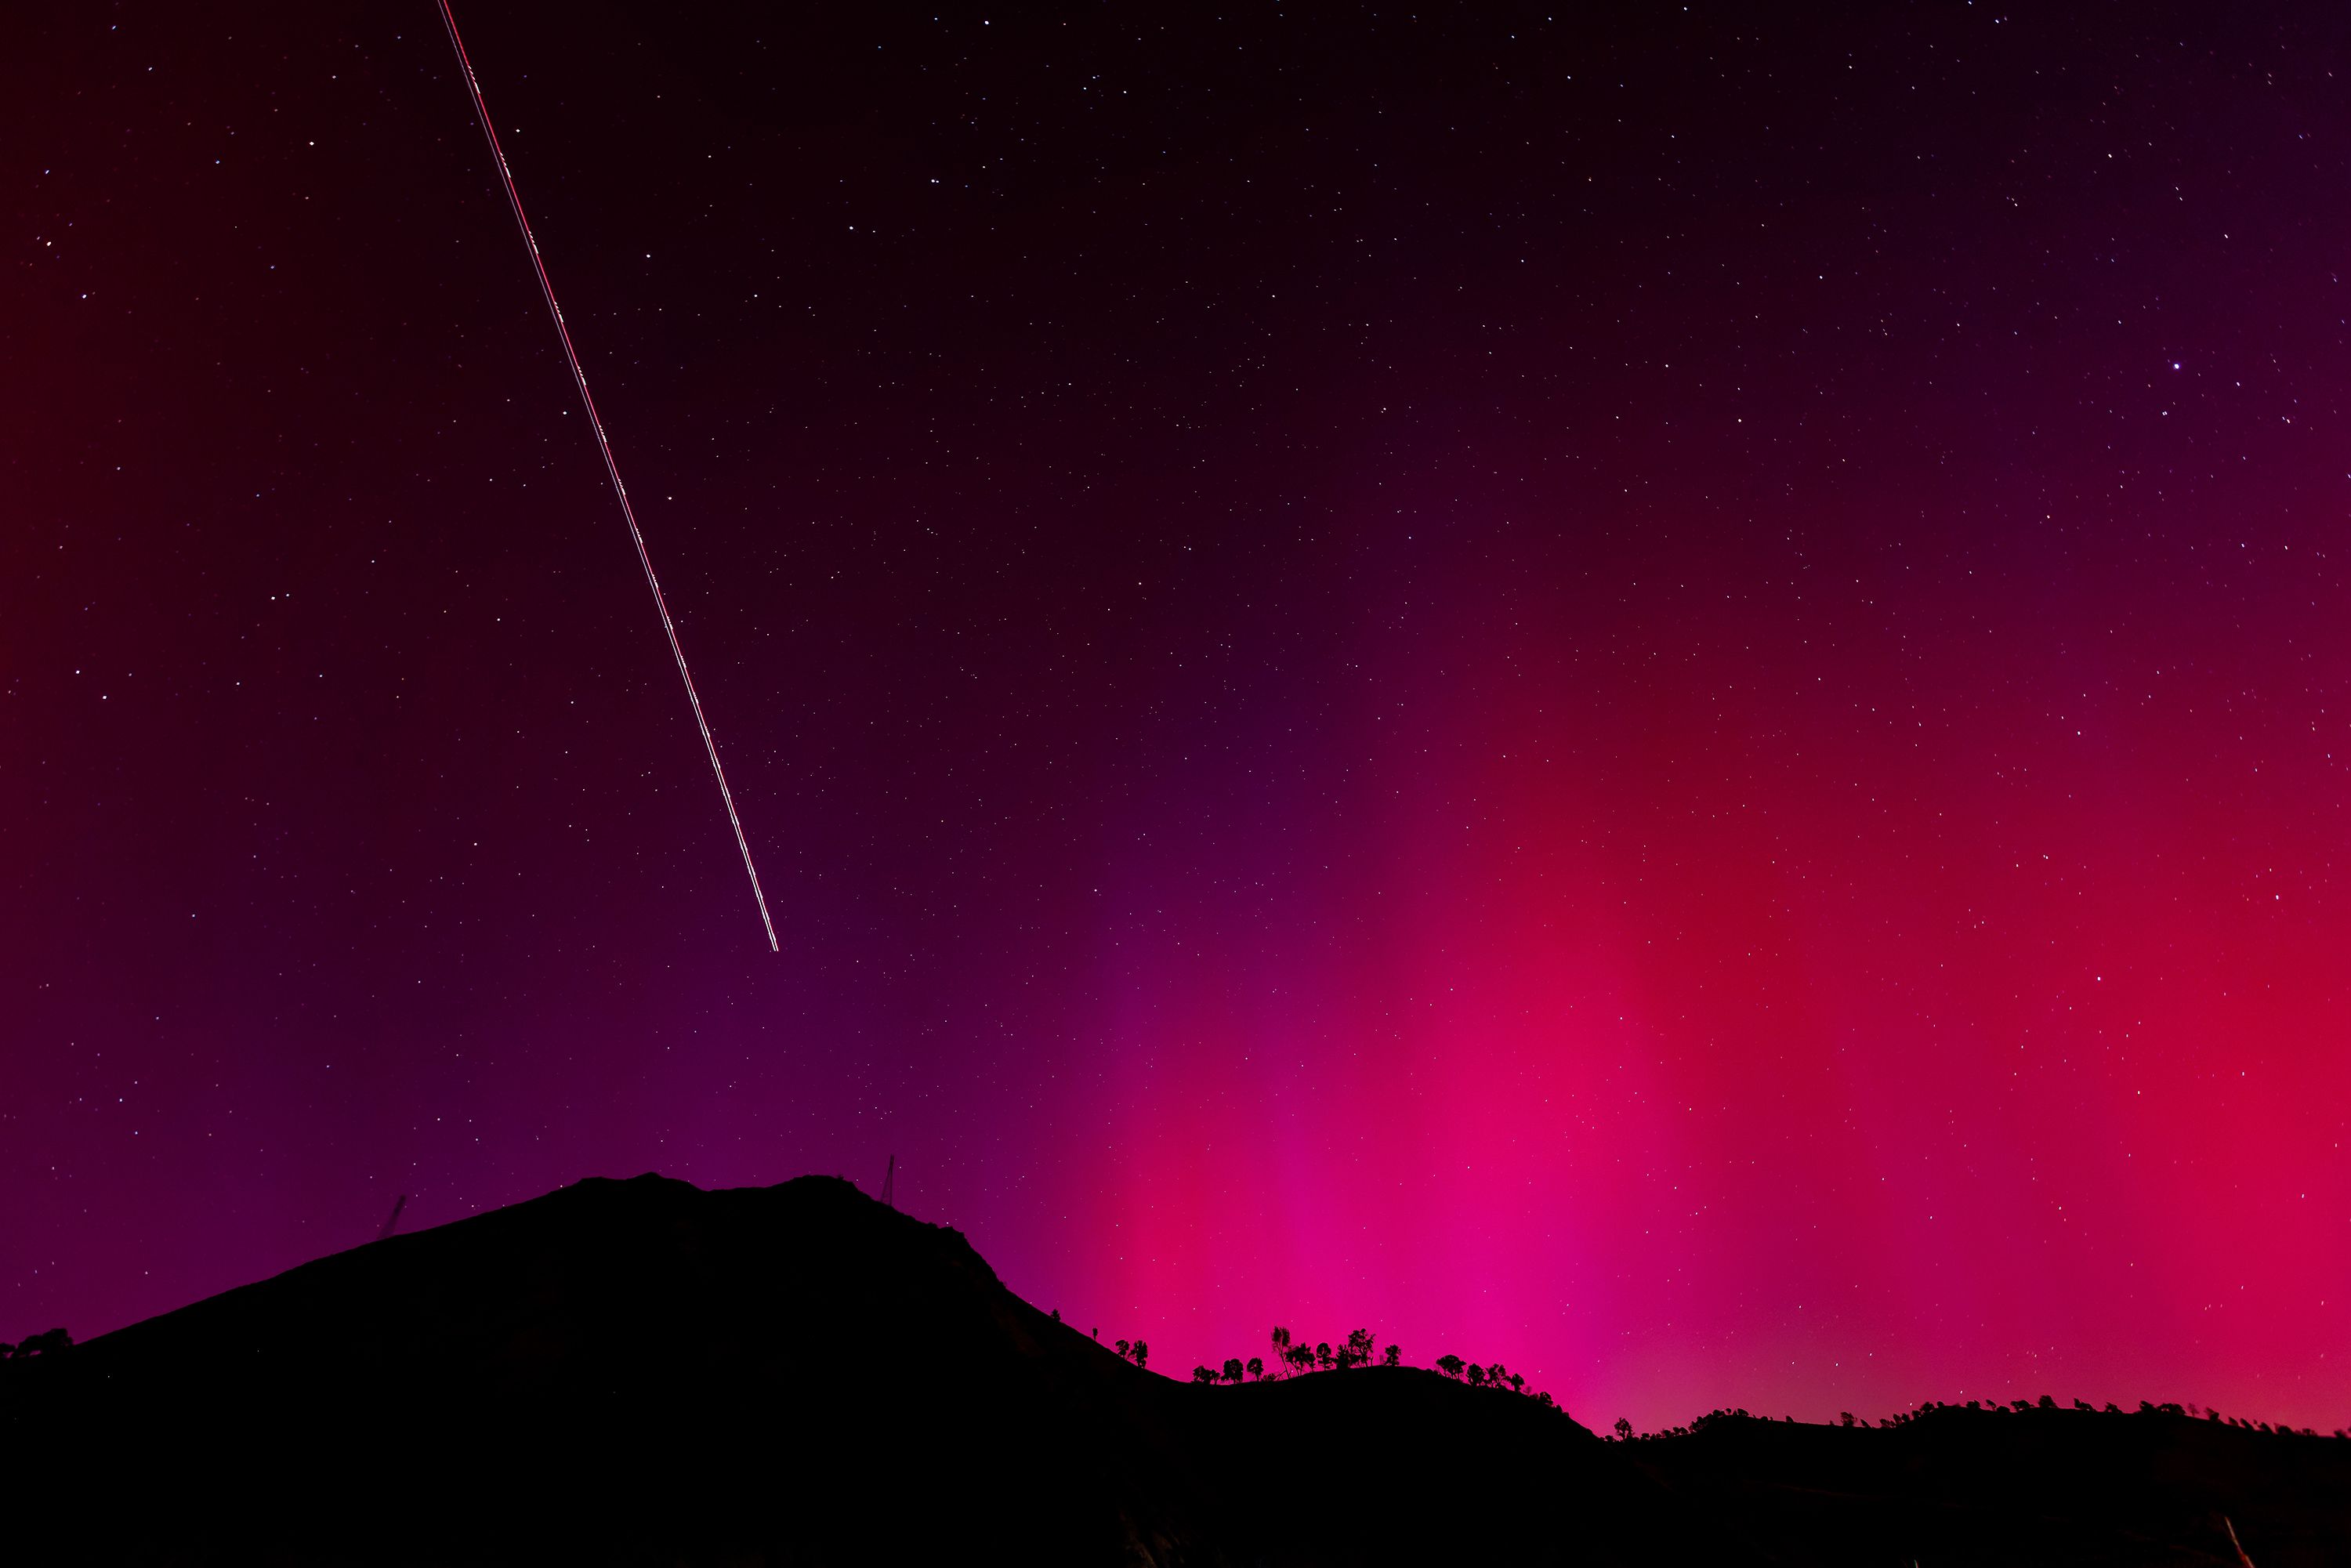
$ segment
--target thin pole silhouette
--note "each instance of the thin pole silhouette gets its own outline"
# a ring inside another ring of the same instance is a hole
[[[476,78],[447,0],[439,0],[440,9],[470,96],[572,373],[581,402],[632,541],[680,674],[733,831],[772,953],[780,950],[746,836],[678,636],[611,446],[590,395],[584,374]]]
[[[881,1199],[886,1206],[894,1208],[894,1155],[891,1155],[889,1159],[882,1189]]]

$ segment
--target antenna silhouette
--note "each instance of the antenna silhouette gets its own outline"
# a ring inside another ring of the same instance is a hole
[[[401,1218],[408,1196],[403,1194],[398,1197],[388,1218],[381,1227],[376,1239],[380,1242],[394,1233]]]
[[[894,1154],[889,1159],[881,1193],[881,1201],[894,1209]]]
[[[587,382],[475,74],[447,0],[440,0],[440,9],[475,109],[563,349],[590,430],[594,436],[683,682],[737,844],[772,953],[780,950],[746,836],[675,629],[608,439],[590,393]]]

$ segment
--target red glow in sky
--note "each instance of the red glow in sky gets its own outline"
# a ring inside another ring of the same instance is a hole
[[[0,72],[16,108],[0,544],[0,1339],[63,1323],[85,1336],[369,1238],[402,1192],[413,1225],[649,1167],[712,1186],[898,1166],[904,1207],[966,1229],[1013,1289],[1172,1370],[1262,1352],[1270,1326],[1507,1361],[1590,1424],[1667,1425],[1719,1405],[1812,1419],[1978,1396],[2181,1400],[2330,1429],[2351,1418],[2346,566],[2344,16],[2322,6],[2058,24],[1957,6],[1800,22],[1702,7],[1603,23],[1374,18],[715,22],[633,11],[559,29],[516,12],[463,20],[722,745],[784,947],[769,956],[665,649],[433,16],[284,17],[245,34],[181,10],[47,19]]]

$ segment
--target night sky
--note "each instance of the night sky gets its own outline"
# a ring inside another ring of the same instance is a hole
[[[1976,1396],[2182,1400],[2329,1429],[2351,1418],[2351,10],[1938,4],[1579,10],[821,7],[741,21],[656,5],[481,5],[458,13],[678,621],[777,920],[771,956],[661,632],[433,6],[68,7],[15,16],[0,74],[0,1339],[63,1324],[83,1338],[371,1238],[400,1194],[421,1228],[603,1173],[741,1186],[837,1172],[967,1233],[1016,1291],[1169,1370],[1262,1352],[1269,1325],[1506,1361],[1590,1424],[1667,1425],[1719,1405],[1813,1419]]]

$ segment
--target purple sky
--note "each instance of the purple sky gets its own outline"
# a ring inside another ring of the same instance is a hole
[[[2175,1399],[2331,1429],[2351,1418],[2346,643],[2346,28],[2340,6],[2085,9],[2074,21],[1938,3],[1848,13],[1713,6],[1462,20],[1317,6],[1211,20],[1193,7],[717,21],[643,5],[459,13],[702,686],[783,939],[769,956],[668,654],[432,9],[110,7],[24,17],[0,70],[9,246],[0,329],[0,1339],[62,1323],[84,1337],[367,1239],[402,1192],[423,1227],[601,1173],[738,1185],[839,1171],[965,1230],[1021,1295],[1187,1367],[1261,1351],[1270,1324],[1508,1361],[1592,1424],[1665,1425],[1720,1404],[1811,1418],[1986,1396]]]

